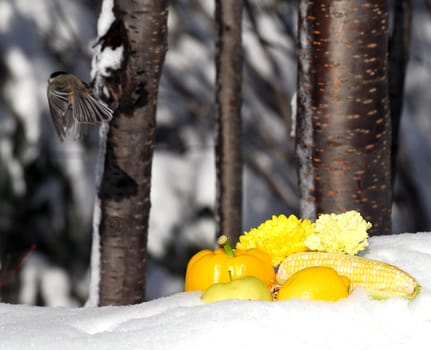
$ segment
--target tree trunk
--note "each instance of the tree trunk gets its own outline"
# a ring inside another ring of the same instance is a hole
[[[105,160],[105,169],[100,189],[98,194],[101,206],[100,235],[100,246],[101,250],[99,300],[99,305],[124,305],[142,302],[145,296],[145,274],[146,250],[150,204],[151,171],[156,122],[156,112],[158,87],[162,66],[167,48],[167,1],[143,0],[115,0],[113,10],[116,19],[107,33],[101,40],[102,50],[108,47],[113,49],[123,46],[124,52],[121,68],[112,72],[106,85],[117,108],[108,133]]]
[[[391,166],[392,182],[392,186],[394,185],[397,167],[397,159],[399,144],[399,131],[403,104],[405,79],[409,56],[410,38],[412,18],[412,5],[411,0],[395,0],[394,5],[394,23],[389,42],[389,85],[390,107],[392,127]]]
[[[217,206],[216,210],[217,220],[217,233],[227,235],[232,243],[237,241],[238,237],[242,232],[242,175],[243,167],[241,125],[241,93],[242,71],[241,25],[242,17],[243,1],[228,1],[216,0],[216,18],[218,30],[216,60],[216,81],[217,87],[216,100],[218,108],[217,115],[216,148],[217,194]]]
[[[391,128],[389,111],[387,65],[388,35],[388,10],[386,0],[369,1],[363,0],[323,0],[317,1],[305,0],[300,2],[299,19],[299,36],[297,144],[301,198],[301,215],[314,219],[319,213],[342,212],[349,210],[357,210],[373,224],[370,234],[391,234],[391,172],[390,168]]]

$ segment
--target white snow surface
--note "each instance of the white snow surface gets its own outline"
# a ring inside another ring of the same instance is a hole
[[[97,28],[97,33],[99,37],[100,37],[106,34],[109,29],[111,25],[115,20],[115,17],[113,12],[113,8],[114,4],[113,0],[103,0],[100,14],[98,19]]]
[[[117,349],[218,349],[222,347],[247,349],[276,348],[335,350],[353,349],[423,349],[428,341],[431,322],[431,233],[417,233],[371,238],[365,256],[397,265],[413,275],[422,286],[422,291],[414,301],[397,298],[381,301],[370,299],[363,290],[357,289],[347,298],[334,303],[296,300],[277,302],[268,302],[229,300],[207,305],[200,298],[200,292],[180,293],[132,306],[114,307],[58,308],[0,304],[0,342],[2,350],[35,349],[84,349],[88,350]]]

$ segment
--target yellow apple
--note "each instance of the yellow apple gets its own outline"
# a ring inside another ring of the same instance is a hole
[[[230,299],[255,300],[272,301],[272,295],[268,287],[259,279],[253,276],[249,276],[241,278],[225,283],[217,283],[212,285],[206,289],[201,298],[207,303],[212,303],[218,301]]]

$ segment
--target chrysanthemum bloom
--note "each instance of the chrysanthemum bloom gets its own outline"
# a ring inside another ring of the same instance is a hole
[[[362,218],[359,212],[355,211],[349,211],[341,214],[324,214],[319,216],[315,223],[314,233],[308,236],[305,241],[305,245],[311,250],[322,251],[332,253],[344,253],[354,255],[368,246],[368,237],[367,230],[371,228],[371,224]]]
[[[239,241],[236,246],[237,249],[245,249],[258,248],[270,255],[273,265],[277,266],[285,257],[294,253],[301,252],[308,250],[304,243],[307,236],[314,232],[314,226],[309,219],[302,220],[293,215],[287,217],[284,215],[274,216],[269,220],[267,220],[256,228],[253,228],[239,237]]]

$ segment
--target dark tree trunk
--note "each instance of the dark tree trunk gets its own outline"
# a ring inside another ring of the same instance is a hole
[[[374,225],[369,234],[391,234],[391,177],[390,162],[391,140],[391,125],[389,111],[387,65],[388,35],[388,12],[386,0],[367,1],[363,0],[304,0],[300,2],[299,19],[299,30],[297,145],[302,216],[314,218],[321,213],[357,210]]]
[[[412,5],[411,0],[395,0],[393,12],[394,12],[393,27],[389,42],[389,86],[390,106],[392,126],[392,143],[391,162],[392,184],[394,184],[397,167],[397,159],[399,144],[399,131],[401,119],[406,71],[409,58],[410,39],[412,15]]]
[[[150,204],[151,171],[156,123],[156,112],[158,87],[162,66],[167,48],[167,1],[145,0],[114,0],[114,13],[116,20],[108,32],[101,40],[102,49],[107,46],[113,48],[124,46],[124,59],[120,69],[111,73],[107,86],[117,108],[108,133],[106,150],[104,174],[98,196],[101,204],[100,237],[101,250],[99,300],[99,305],[123,305],[143,302],[145,294],[145,274],[146,250]]]
[[[243,167],[241,125],[241,94],[242,72],[241,26],[243,1],[230,1],[216,0],[216,21],[218,29],[216,61],[216,81],[217,87],[216,100],[218,108],[217,117],[216,146],[217,192],[217,206],[216,210],[217,220],[217,234],[227,234],[232,243],[237,241],[238,236],[242,233],[242,175]]]

